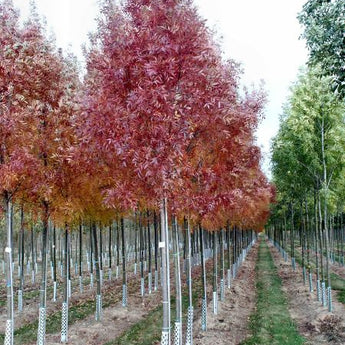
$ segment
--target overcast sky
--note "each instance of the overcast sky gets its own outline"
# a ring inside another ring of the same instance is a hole
[[[298,39],[302,31],[296,17],[306,0],[193,0],[199,8],[201,16],[207,20],[209,27],[216,29],[218,37],[222,37],[221,41],[225,57],[230,57],[241,63],[244,70],[243,83],[249,86],[253,84],[258,85],[260,80],[264,80],[269,99],[265,112],[266,116],[257,133],[258,143],[261,147],[265,159],[263,165],[265,171],[269,176],[269,141],[277,133],[282,106],[286,99],[290,85],[295,80],[299,68],[306,62],[307,52],[303,41]],[[73,51],[81,58],[81,45],[87,41],[87,34],[96,28],[94,19],[98,12],[97,0],[36,0],[39,12],[45,16],[50,29],[55,33],[58,46],[65,48],[70,45]],[[21,9],[23,15],[27,15],[29,0],[14,0],[15,5]]]

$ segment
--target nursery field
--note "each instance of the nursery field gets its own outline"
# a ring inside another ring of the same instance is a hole
[[[54,20],[43,18],[37,5],[43,1],[0,0],[0,343],[7,345],[135,345],[164,345],[345,344],[345,178],[344,25],[345,1],[307,0],[298,13],[264,0],[258,7],[222,0],[224,7],[205,2],[224,13],[236,13],[225,9],[241,4],[244,10],[238,23],[250,32],[246,54],[264,65],[253,69],[257,79],[262,71],[269,70],[273,77],[267,84],[273,89],[270,95],[262,81],[246,87],[242,63],[223,53],[221,34],[210,28],[192,0],[83,0],[84,9],[60,13],[75,26],[74,16],[86,17],[86,6],[92,2],[98,8],[92,14],[95,25],[82,48],[82,60],[69,49],[61,49],[50,29]],[[283,107],[278,109],[272,95],[289,90],[283,72],[291,78],[296,67],[285,55],[295,53],[275,44],[287,41],[277,28],[284,28],[290,38],[292,31],[283,24],[293,12],[303,31],[301,36],[309,50],[309,59],[292,84]],[[267,132],[261,130],[267,110],[275,112],[271,118],[280,122],[276,136],[270,140],[270,155],[259,140],[260,134],[268,142],[274,123],[269,124]],[[247,13],[248,9],[253,12],[267,32],[259,34]],[[257,53],[253,43],[262,38],[276,40],[270,44],[262,43],[264,54]],[[281,21],[267,9],[281,12]],[[234,37],[243,31],[240,27],[230,33]],[[277,56],[277,66],[266,58]],[[270,25],[261,15],[269,13]],[[272,161],[269,168],[263,161],[268,158]],[[274,53],[265,52],[272,45]],[[24,15],[20,10],[29,5]]]
[[[203,331],[202,295],[202,275],[200,261],[196,252],[191,270],[192,277],[194,314],[192,326],[193,344],[342,344],[345,340],[345,311],[341,291],[345,291],[345,267],[338,264],[332,265],[332,272],[338,279],[338,285],[333,302],[332,313],[318,301],[316,291],[310,292],[309,286],[303,282],[303,272],[297,261],[295,270],[290,262],[265,236],[261,235],[241,255],[231,267],[230,282],[225,278],[224,290],[221,291],[222,280],[217,275],[217,309],[214,308],[213,281],[213,259],[210,255],[205,264],[207,279],[207,329]],[[95,318],[95,306],[96,286],[91,287],[90,273],[88,269],[83,270],[83,285],[81,290],[79,275],[72,270],[68,320],[68,343],[89,345],[106,344],[159,344],[161,339],[162,309],[161,301],[162,297],[160,284],[148,292],[148,273],[143,264],[144,288],[143,294],[139,269],[135,271],[134,261],[129,255],[127,285],[127,306],[122,305],[122,286],[121,271],[115,266],[112,273],[107,269],[102,282],[102,291],[103,301],[100,321]],[[25,287],[23,293],[23,308],[20,313],[15,305],[15,325],[14,340],[15,344],[36,344],[37,340],[39,294],[39,284],[32,284],[32,272],[28,270],[25,274]],[[61,344],[61,331],[62,279],[58,278],[57,297],[53,302],[53,289],[50,280],[47,287],[47,307],[46,344]],[[187,326],[188,292],[186,286],[186,271],[182,269],[182,334],[184,339],[188,334]],[[6,292],[2,289],[0,303],[1,307],[1,332],[0,337],[4,339],[6,319]],[[171,300],[172,320],[176,317],[174,310],[176,302],[174,295],[175,287],[172,282],[172,296]],[[221,269],[222,260],[217,260],[217,270]],[[181,267],[187,267],[181,255]],[[170,327],[174,330],[174,321]],[[173,266],[171,276],[173,282]]]

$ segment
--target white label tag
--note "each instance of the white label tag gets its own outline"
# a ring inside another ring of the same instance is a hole
[[[6,253],[10,253],[11,252],[11,248],[10,247],[6,247],[5,250]]]
[[[159,242],[159,248],[164,248],[165,246],[165,242]]]

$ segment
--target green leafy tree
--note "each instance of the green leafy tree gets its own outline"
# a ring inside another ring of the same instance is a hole
[[[341,198],[340,191],[336,189],[343,184],[341,182],[344,178],[343,171],[345,164],[345,129],[344,118],[345,110],[344,105],[330,89],[331,77],[320,77],[320,67],[314,67],[301,74],[297,82],[292,89],[292,93],[288,101],[279,132],[272,145],[273,168],[274,179],[279,192],[290,202],[300,201],[307,197],[306,193],[315,191],[318,195],[320,201],[319,208],[319,219],[323,221],[323,230],[325,235],[326,265],[326,272],[328,284],[330,284],[330,278],[328,266],[329,234],[328,223],[330,206],[337,203],[337,198]]]
[[[344,36],[345,28],[345,2],[342,0],[309,0],[303,7],[303,9],[298,16],[299,21],[304,27],[304,32],[302,36],[306,40],[307,46],[310,52],[310,64],[313,65],[320,63],[322,67],[322,74],[332,76],[332,86],[339,94],[343,99],[345,95],[345,70],[344,66],[345,52]]]

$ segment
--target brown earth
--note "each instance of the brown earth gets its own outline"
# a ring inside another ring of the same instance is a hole
[[[206,332],[201,331],[201,321],[200,316],[194,320],[194,345],[218,345],[223,344],[234,345],[238,344],[245,339],[250,336],[250,332],[248,328],[249,320],[249,316],[254,312],[256,300],[255,287],[255,264],[258,253],[258,244],[257,242],[248,254],[246,259],[238,271],[236,278],[231,283],[231,290],[226,289],[224,302],[219,302],[217,315],[213,315],[213,305],[212,300],[209,300],[207,314],[208,323]]]
[[[345,344],[345,310],[344,305],[337,301],[333,293],[333,312],[328,312],[327,307],[323,307],[321,302],[317,301],[316,286],[316,281],[313,282],[314,292],[309,292],[309,284],[304,285],[303,281],[302,268],[296,264],[296,271],[292,270],[291,261],[285,261],[275,247],[269,242],[272,255],[280,277],[282,281],[282,289],[286,294],[288,299],[290,315],[296,324],[298,328],[299,333],[307,339],[308,343],[312,345],[321,344]]]

